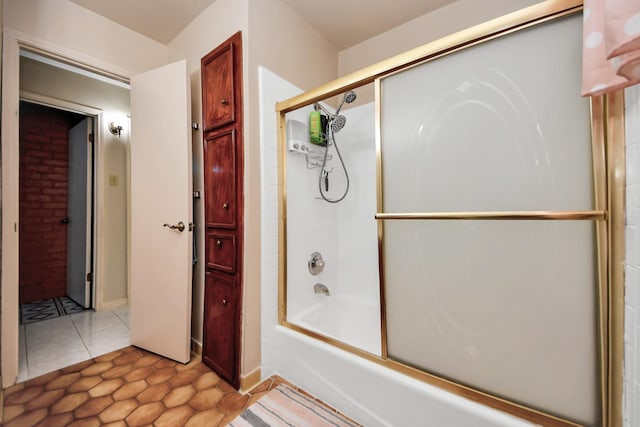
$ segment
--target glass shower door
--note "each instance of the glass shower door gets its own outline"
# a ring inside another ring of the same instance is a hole
[[[581,16],[577,15],[540,25],[456,52],[381,79],[380,134],[382,193],[377,218],[383,223],[382,250],[386,328],[386,353],[388,358],[470,387],[586,425],[599,425],[600,367],[598,357],[598,258],[596,226],[605,217],[594,201],[594,181],[589,102],[579,96]]]

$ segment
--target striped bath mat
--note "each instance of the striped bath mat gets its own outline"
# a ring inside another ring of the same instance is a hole
[[[281,384],[247,408],[235,419],[228,425],[234,427],[317,427],[325,426],[338,427],[356,427],[360,425],[352,422],[318,402],[285,385]]]

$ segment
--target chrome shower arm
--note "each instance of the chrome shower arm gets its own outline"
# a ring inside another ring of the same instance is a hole
[[[319,111],[321,111],[328,115],[331,119],[332,118],[336,115],[333,113],[332,113],[329,111],[319,103],[315,103],[314,106],[315,111],[321,110]]]

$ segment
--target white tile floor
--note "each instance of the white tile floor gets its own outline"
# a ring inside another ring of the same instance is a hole
[[[110,311],[96,312],[89,310],[83,312],[20,326],[19,335],[19,368],[18,383],[38,376],[130,345],[129,316],[129,306],[123,306]]]

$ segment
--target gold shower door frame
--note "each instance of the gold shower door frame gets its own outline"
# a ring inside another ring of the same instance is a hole
[[[545,426],[578,426],[578,424],[406,365],[388,358],[386,334],[383,241],[385,220],[440,220],[444,219],[507,220],[578,220],[594,222],[596,231],[598,299],[598,327],[601,427],[622,427],[622,382],[624,290],[624,200],[625,188],[624,129],[624,100],[622,91],[610,95],[591,98],[591,125],[594,190],[594,210],[582,211],[448,212],[444,213],[383,213],[380,102],[381,78],[408,68],[507,34],[582,11],[582,0],[549,0],[427,44],[364,69],[277,104],[279,131],[278,155],[279,159],[279,282],[278,318],[281,325],[355,354],[396,371],[497,409]],[[375,83],[376,119],[377,189],[378,209],[378,242],[380,278],[382,345],[380,357],[287,321],[287,289],[286,278],[287,260],[286,142],[286,113],[369,83]]]

